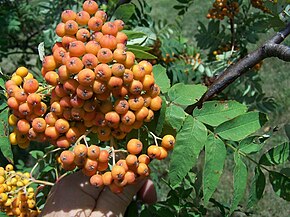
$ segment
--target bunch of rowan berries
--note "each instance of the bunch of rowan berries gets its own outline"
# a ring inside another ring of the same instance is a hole
[[[109,141],[111,136],[117,139],[123,139],[131,130],[140,128],[144,122],[152,121],[155,112],[161,108],[162,101],[159,95],[160,89],[155,82],[152,71],[153,67],[149,62],[143,60],[135,65],[135,55],[131,52],[126,50],[127,35],[121,31],[124,26],[124,22],[120,20],[106,22],[107,16],[105,12],[98,9],[98,5],[95,1],[89,0],[83,3],[83,10],[77,13],[71,10],[62,11],[61,18],[62,22],[57,25],[56,34],[61,38],[61,42],[57,42],[52,48],[53,54],[45,57],[43,61],[42,73],[47,83],[54,87],[51,92],[50,111],[48,119],[52,120],[47,123],[51,129],[48,139],[54,141],[58,147],[66,148],[84,133],[85,129],[89,129],[98,134],[99,141]]]
[[[207,13],[207,18],[223,20],[225,16],[226,16],[232,19],[235,15],[239,13],[239,4],[237,0],[215,0],[215,1],[213,4],[213,8],[209,10],[208,15]]]
[[[8,119],[8,123],[13,127],[13,132],[9,134],[10,143],[13,145],[17,145],[21,148],[25,149],[29,146],[30,140],[34,140],[43,141],[45,140],[44,132],[46,128],[46,124],[44,120],[44,116],[47,111],[47,106],[42,100],[42,94],[38,92],[41,88],[38,82],[31,73],[29,73],[27,68],[23,67],[19,67],[9,80],[5,84],[6,91],[8,96],[7,103],[10,109],[11,109],[11,113]]]
[[[35,193],[34,189],[28,185],[31,184],[30,175],[29,173],[23,173],[19,171],[16,172],[11,164],[7,164],[5,168],[0,167],[0,210],[6,213],[7,216],[29,216],[31,217],[36,216],[40,213],[36,206]]]
[[[149,162],[155,158],[161,160],[167,157],[168,153],[174,146],[175,138],[169,134],[160,139],[154,135],[155,145],[149,146],[146,153],[142,153],[143,145],[139,139],[131,139],[127,145],[127,150],[118,150],[118,145],[107,149],[93,144],[89,145],[85,136],[91,132],[96,134],[100,142],[120,140],[124,139],[128,133],[143,126],[144,122],[150,122],[154,117],[154,112],[159,110],[162,105],[159,86],[155,83],[152,64],[145,60],[136,61],[134,53],[127,51],[126,43],[128,39],[127,35],[123,32],[124,24],[123,20],[107,21],[107,14],[98,8],[98,4],[92,0],[86,0],[81,11],[77,12],[66,10],[61,13],[61,20],[55,30],[60,40],[54,44],[51,55],[47,55],[43,59],[41,73],[48,86],[50,96],[50,100],[47,105],[43,101],[43,95],[38,83],[25,67],[20,67],[6,84],[8,104],[13,113],[9,116],[9,124],[15,128],[10,135],[11,144],[17,144],[24,148],[24,140],[28,145],[30,140],[47,141],[62,150],[58,159],[62,168],[71,171],[75,169],[81,169],[83,173],[91,178],[91,183],[96,186],[107,185],[115,192],[120,192],[126,184],[134,183],[136,177],[149,175]],[[127,153],[126,158],[116,160],[115,153],[119,151]],[[160,147],[157,143],[158,139],[162,140]],[[84,139],[84,143],[80,143],[81,139]]]
[[[64,150],[60,155],[59,160],[62,167],[67,170],[73,170],[77,167],[81,169],[84,174],[90,177],[90,183],[95,186],[100,187],[104,185],[109,186],[112,191],[119,194],[127,184],[134,184],[137,177],[147,177],[150,173],[150,169],[148,164],[154,159],[162,160],[168,156],[168,151],[173,149],[175,142],[175,138],[171,135],[166,135],[162,138],[156,137],[154,134],[154,137],[161,140],[161,145],[156,144],[145,147],[146,151],[144,152],[144,148],[142,142],[138,139],[130,139],[126,145],[126,150],[102,149],[96,145],[89,145],[80,143],[75,145],[72,150]],[[124,157],[119,159],[115,163],[115,152],[117,152],[122,151],[126,153]],[[112,168],[109,170],[109,162],[113,157]]]

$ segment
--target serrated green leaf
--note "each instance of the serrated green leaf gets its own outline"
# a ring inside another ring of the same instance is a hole
[[[218,185],[220,177],[221,176],[223,171],[224,163],[226,156],[226,149],[224,144],[223,141],[216,137],[212,134],[210,134],[205,145],[205,160],[203,174],[203,185],[204,203],[206,207],[208,203],[215,190]]]
[[[172,126],[172,128],[178,131],[182,126],[186,116],[186,114],[183,109],[179,106],[172,104],[166,109],[166,111],[165,118],[166,122]]]
[[[261,150],[262,146],[263,148],[262,144],[259,144],[254,141],[255,137],[256,138],[254,135],[253,137],[249,137],[244,139],[240,142],[239,147],[240,151],[241,151],[246,154],[250,154],[255,153]]]
[[[235,165],[234,172],[234,190],[232,204],[231,202],[230,214],[233,213],[238,206],[239,203],[242,199],[244,195],[247,183],[247,175],[248,175],[246,166],[242,160],[240,155],[236,152],[234,156]]]
[[[199,100],[206,91],[207,89],[207,87],[203,85],[197,84],[199,85],[192,85],[186,84],[188,85],[181,83],[177,83],[170,88],[168,92],[168,95],[171,101],[177,104],[186,106],[194,104]]]
[[[143,59],[155,59],[158,58],[150,53],[146,52],[146,51],[134,48],[128,48],[127,51],[129,51],[133,52],[136,58]]]
[[[127,36],[129,40],[140,38],[144,38],[142,37],[146,36],[146,34],[142,32],[139,32],[131,30],[125,30],[121,31],[124,32]]]
[[[39,150],[33,150],[29,152],[32,157],[37,160],[43,157],[44,156],[44,152]]]
[[[163,129],[164,124],[165,120],[166,108],[167,110],[166,105],[166,99],[162,96],[161,95],[162,101],[162,107],[161,107],[158,120],[155,132],[158,135],[160,135]]]
[[[256,112],[248,112],[248,113],[240,115],[233,119],[223,123],[216,128],[215,133],[216,133],[223,138],[229,140],[238,141],[245,138],[259,129],[265,124],[266,120],[266,115],[262,113]]]
[[[271,149],[261,157],[259,163],[264,165],[269,166],[278,165],[283,163],[290,159],[290,145],[288,142],[277,146]]]
[[[232,119],[240,115],[245,113],[247,110],[247,106],[244,105],[236,101],[210,101],[204,103],[201,109],[196,108],[193,112],[193,116],[197,118],[200,121],[211,126],[217,126],[224,122]]]
[[[270,171],[269,174],[269,179],[273,189],[276,194],[277,195],[285,200],[290,201],[290,178],[289,178],[283,174],[274,171]]]
[[[13,158],[13,153],[11,147],[11,145],[9,139],[9,132],[8,119],[9,109],[7,108],[1,112],[0,115],[0,140],[1,142],[0,149],[4,156],[10,163],[14,163]]]
[[[190,170],[196,163],[200,152],[204,146],[207,138],[207,130],[205,126],[200,122],[192,117],[193,116],[188,116],[185,120],[183,126],[176,136],[176,143],[172,153],[170,161],[169,177],[171,185],[175,185],[182,181],[182,180]]]
[[[263,193],[265,188],[266,182],[265,176],[261,169],[258,167],[256,167],[255,170],[255,174],[252,181],[250,190],[249,194],[248,207],[249,208],[253,207],[262,197]]]
[[[125,22],[129,21],[131,17],[134,13],[135,12],[135,8],[134,4],[129,3],[127,4],[123,4],[118,7],[114,13],[112,17],[112,20],[119,19],[123,20]]]
[[[153,70],[154,77],[155,81],[155,83],[159,86],[162,93],[166,93],[169,90],[170,86],[170,81],[168,77],[166,72],[166,68],[165,68],[159,64],[158,65],[154,65]]]

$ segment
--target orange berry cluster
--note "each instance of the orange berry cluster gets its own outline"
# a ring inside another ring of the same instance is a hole
[[[29,73],[27,68],[23,67],[19,67],[9,80],[5,84],[5,86],[8,97],[7,103],[12,112],[8,119],[8,123],[13,127],[13,132],[9,135],[10,143],[13,145],[17,145],[21,148],[27,148],[31,140],[45,141],[45,137],[44,132],[46,128],[46,124],[44,120],[44,116],[47,111],[47,106],[42,100],[42,94],[38,92],[42,89],[41,88],[38,82],[31,73]]]
[[[62,11],[61,18],[62,22],[57,25],[56,34],[61,37],[61,42],[56,42],[52,49],[53,54],[44,58],[41,72],[47,83],[53,87],[51,91],[51,99],[48,112],[46,103],[41,101],[42,96],[38,93],[39,84],[28,71],[25,67],[20,67],[6,84],[6,89],[9,97],[8,104],[12,110],[11,125],[16,127],[10,137],[11,144],[17,144],[24,148],[28,146],[30,140],[43,141],[47,140],[58,147],[67,148],[89,129],[98,134],[98,139],[102,141],[108,141],[111,136],[122,140],[130,130],[140,128],[144,122],[152,121],[155,112],[161,108],[162,101],[159,95],[160,89],[154,79],[151,62],[142,61],[135,65],[135,56],[132,52],[126,51],[127,35],[120,31],[125,27],[123,21],[117,20],[110,22],[106,22],[107,14],[103,11],[98,9],[98,4],[94,1],[88,0],[83,3],[83,10],[77,13],[71,10]]]
[[[28,186],[30,182],[30,174],[28,173],[17,172],[13,170],[13,165],[9,164],[4,168],[0,166],[0,210],[6,213],[7,216],[30,216],[28,217],[38,216],[39,210],[36,208],[35,193],[33,188]]]
[[[62,11],[61,18],[62,22],[57,25],[56,34],[61,38],[61,42],[57,42],[52,49],[53,54],[45,57],[43,61],[42,73],[47,83],[54,87],[51,92],[50,111],[51,121],[47,122],[53,133],[47,137],[55,142],[58,147],[66,148],[88,129],[98,134],[99,141],[109,141],[111,136],[122,140],[130,130],[140,128],[144,122],[148,122],[152,120],[154,112],[161,108],[162,101],[159,95],[160,89],[155,82],[152,70],[152,65],[146,61],[141,61],[135,65],[135,56],[132,52],[126,51],[127,35],[120,31],[125,27],[123,21],[117,20],[110,22],[106,22],[107,14],[103,11],[98,9],[98,4],[94,1],[88,0],[83,3],[83,10],[77,13],[71,10]]]
[[[154,117],[154,112],[160,110],[162,103],[159,86],[155,82],[152,63],[144,60],[137,62],[133,53],[127,50],[126,45],[128,37],[122,31],[125,23],[121,20],[106,22],[107,14],[98,8],[98,4],[92,0],[86,0],[83,4],[82,11],[76,12],[69,10],[62,11],[61,22],[57,26],[55,30],[61,41],[55,43],[52,49],[52,54],[43,58],[41,73],[50,89],[50,101],[47,106],[42,100],[41,89],[36,79],[23,67],[18,68],[15,74],[6,84],[7,93],[9,97],[8,104],[12,111],[8,123],[14,127],[14,131],[10,135],[10,140],[12,144],[27,144],[32,140],[41,141],[47,141],[59,148],[66,149],[62,151],[58,159],[63,169],[68,170],[81,169],[83,173],[91,178],[91,183],[100,186],[100,176],[104,185],[109,185],[114,192],[119,192],[122,187],[133,182],[133,175],[144,176],[149,175],[148,163],[154,158],[162,160],[167,156],[167,151],[172,149],[175,141],[174,136],[168,135],[163,138],[161,146],[155,145],[148,146],[147,154],[141,154],[143,144],[137,139],[130,140],[127,145],[128,157],[116,163],[113,159],[113,169],[109,171],[109,160],[112,156],[115,160],[115,151],[111,149],[101,149],[96,145],[88,145],[86,139],[84,144],[80,144],[80,139],[91,132],[96,133],[99,140],[103,142],[116,139],[123,139],[131,130],[140,128],[144,122],[150,122]],[[128,165],[124,174],[118,172],[122,166]],[[134,165],[130,165],[130,161],[126,159],[136,159]]]
[[[213,4],[213,8],[209,10],[209,13],[207,14],[207,18],[223,20],[225,16],[226,16],[232,19],[235,15],[239,13],[239,3],[235,0],[215,0],[215,1]]]
[[[251,2],[252,6],[261,10],[266,13],[271,13],[271,11],[269,9],[264,6],[264,4],[263,0],[251,0]]]
[[[73,150],[66,150],[61,153],[60,158],[60,162],[63,168],[67,170],[73,170],[76,166],[80,168],[84,174],[90,177],[90,183],[96,187],[100,187],[104,185],[109,186],[112,191],[119,194],[127,184],[134,184],[137,177],[147,177],[150,173],[150,169],[148,165],[152,159],[156,159],[161,160],[167,157],[169,150],[172,150],[176,139],[171,135],[165,135],[162,139],[161,146],[156,145],[150,145],[147,149],[147,153],[142,153],[143,145],[141,141],[137,139],[133,139],[129,140],[126,147],[127,149],[127,154],[124,159],[120,159],[113,165],[111,170],[109,170],[109,160],[111,156],[115,154],[113,150],[110,154],[108,150],[103,149],[101,150],[98,146],[94,145],[87,146],[83,144],[77,144]]]

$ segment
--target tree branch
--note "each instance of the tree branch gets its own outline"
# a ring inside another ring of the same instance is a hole
[[[284,45],[280,45],[284,40],[290,33],[290,22],[285,28],[279,32],[269,40],[256,50],[250,53],[240,60],[227,68],[220,76],[219,75],[210,87],[209,87],[207,91],[196,104],[191,105],[186,108],[186,113],[191,114],[195,107],[202,107],[202,103],[210,99],[215,95],[223,90],[232,83],[238,78],[248,71],[254,66],[266,58],[273,57],[277,57],[282,60],[286,61],[290,61],[290,48]]]

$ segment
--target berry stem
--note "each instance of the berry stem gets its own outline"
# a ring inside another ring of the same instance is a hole
[[[50,186],[54,186],[54,183],[46,181],[34,179],[33,178],[32,182],[37,184],[41,184]]]
[[[113,161],[113,165],[115,165],[116,161],[115,163],[115,151],[113,146],[109,147],[111,148]]]
[[[155,143],[156,146],[159,146],[158,143],[157,139],[162,140],[162,138],[156,136],[153,132],[149,131],[149,134],[153,136]]]

